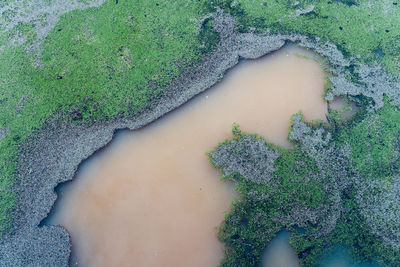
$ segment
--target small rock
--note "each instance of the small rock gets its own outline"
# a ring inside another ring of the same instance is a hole
[[[72,119],[72,120],[76,121],[77,120],[82,120],[83,117],[82,116],[81,112],[77,110],[75,111],[73,111],[71,115]]]
[[[0,128],[0,142],[7,134],[7,130],[6,129]]]

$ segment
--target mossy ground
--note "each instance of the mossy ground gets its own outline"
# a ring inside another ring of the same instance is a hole
[[[390,229],[397,233],[400,210],[396,193],[391,190],[394,185],[394,177],[399,177],[399,154],[400,112],[399,108],[386,101],[386,105],[375,113],[361,112],[349,121],[344,122],[342,118],[331,118],[331,125],[325,125],[325,130],[333,135],[330,143],[333,147],[348,146],[351,153],[343,166],[332,157],[321,169],[300,143],[291,149],[285,149],[269,144],[260,137],[252,134],[254,143],[260,138],[270,149],[278,151],[280,155],[273,164],[275,170],[271,175],[272,179],[267,182],[258,182],[240,173],[241,164],[257,169],[259,162],[247,162],[238,146],[248,134],[241,133],[235,124],[233,129],[234,139],[222,143],[213,151],[209,153],[212,164],[221,169],[223,177],[234,181],[240,198],[234,202],[219,231],[219,238],[226,245],[225,258],[221,266],[258,266],[267,243],[284,227],[293,234],[290,242],[299,258],[302,266],[314,266],[321,262],[324,254],[338,246],[345,246],[356,262],[373,261],[383,265],[398,266],[400,262],[398,250],[385,241],[385,230]],[[329,212],[324,214],[324,210],[317,207],[327,207],[335,205],[330,196],[336,189],[339,194],[341,206],[337,213],[339,217],[336,222]],[[337,180],[332,178],[330,173],[336,172],[338,167],[344,169],[348,174],[342,178],[351,180],[341,190]],[[313,209],[318,209],[323,216],[314,221],[306,214]],[[373,184],[379,180],[378,186],[364,190],[360,197],[360,184]],[[329,224],[331,219],[334,227],[326,234],[321,234],[325,225]],[[222,160],[220,151],[231,153],[229,160]],[[380,206],[384,201],[389,202],[390,210]],[[340,127],[332,127],[333,119],[341,123]],[[322,150],[316,154],[318,158],[327,153]],[[234,168],[227,162],[240,162]],[[317,141],[311,148],[321,149]],[[230,170],[228,176],[224,173],[227,166]],[[372,207],[376,209],[372,215],[369,211]],[[308,125],[318,129],[321,125]],[[299,226],[306,231],[297,231]],[[228,146],[234,146],[230,149],[224,149]],[[358,178],[353,173],[360,174]],[[329,221],[323,221],[325,216]],[[233,156],[239,159],[232,160]]]
[[[393,106],[387,100],[385,106],[377,111],[376,113],[368,114],[348,123],[347,125],[343,125],[337,134],[337,138],[340,143],[346,143],[350,145],[351,149],[352,167],[358,171],[365,180],[387,177],[393,177],[398,170],[400,162],[398,161],[400,130],[400,111],[398,106]]]
[[[348,250],[358,261],[371,260],[384,265],[398,266],[400,262],[398,250],[383,241],[382,236],[374,234],[375,225],[370,222],[375,222],[380,227],[398,229],[398,220],[399,206],[397,197],[394,192],[388,194],[395,198],[395,202],[391,198],[379,199],[379,191],[388,192],[392,190],[395,177],[399,175],[399,139],[400,127],[398,123],[400,114],[399,108],[386,101],[386,105],[375,113],[368,113],[362,112],[352,120],[335,129],[334,138],[338,145],[350,145],[350,168],[359,174],[361,181],[349,187],[342,195],[344,211],[334,230],[328,235],[318,240],[307,237],[297,232],[293,232],[292,245],[298,254],[311,248],[309,256],[301,259],[304,266],[311,266],[319,262],[322,253],[339,245],[345,245]],[[393,201],[391,210],[380,208],[370,215],[368,213],[371,208],[366,205],[371,199],[379,205],[385,201]],[[358,199],[359,183],[368,185],[376,181],[380,184],[372,190],[363,191],[362,198]],[[379,221],[378,216],[389,218],[393,225],[388,225],[385,219]]]
[[[227,248],[225,258],[221,266],[258,266],[267,243],[284,227],[293,227],[296,222],[290,222],[290,217],[300,206],[315,209],[322,205],[327,204],[329,198],[323,188],[322,180],[307,179],[310,173],[318,171],[314,160],[298,149],[284,149],[266,143],[266,147],[277,150],[280,155],[273,165],[276,169],[274,175],[268,183],[253,181],[235,172],[230,176],[224,179],[232,179],[236,184],[236,190],[239,194],[240,198],[234,202],[220,229],[219,238]],[[215,166],[222,169],[226,167],[221,161],[217,163],[217,159],[213,157],[211,152],[210,157]],[[240,144],[247,134],[241,132],[233,138]],[[257,168],[258,161],[242,163]],[[246,157],[239,153],[231,152],[244,161]],[[262,138],[255,135],[250,135],[254,141]],[[230,146],[232,142],[226,142],[219,146]],[[232,151],[238,151],[238,143]]]
[[[261,31],[268,30],[272,32],[287,33],[295,32],[331,41],[339,47],[345,55],[359,57],[361,62],[371,63],[377,61],[393,74],[399,77],[400,69],[400,30],[398,26],[400,22],[400,2],[396,0],[390,1],[376,1],[372,2],[367,0],[339,1],[332,0],[312,1],[306,0],[302,1],[280,0],[275,1],[255,0],[240,0],[236,1],[221,1],[226,10],[232,13],[239,20],[238,30],[245,31],[251,28]],[[307,11],[310,6],[315,6],[310,12],[302,14],[298,11]]]

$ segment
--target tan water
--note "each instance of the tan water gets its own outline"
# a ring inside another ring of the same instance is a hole
[[[269,141],[288,147],[287,136],[290,116],[302,109],[306,120],[325,119],[327,106],[322,97],[324,74],[317,62],[294,55],[307,52],[293,47],[282,50],[262,59],[243,62],[228,74],[220,84],[208,90],[182,107],[143,129],[123,134],[104,151],[98,154],[79,173],[74,181],[63,189],[57,208],[50,220],[50,224],[63,224],[71,235],[75,258],[81,266],[217,266],[223,256],[222,245],[216,239],[216,229],[222,221],[235,195],[231,185],[220,181],[218,171],[212,168],[205,153],[213,149],[219,142],[231,137],[231,127],[233,122],[239,123],[243,131],[257,132]]]
[[[339,111],[339,112],[343,118],[343,119],[347,120],[353,117],[360,109],[356,104],[355,102],[345,101],[347,100],[343,97],[342,97],[338,96],[340,97],[335,97],[333,101],[330,104],[330,108]]]

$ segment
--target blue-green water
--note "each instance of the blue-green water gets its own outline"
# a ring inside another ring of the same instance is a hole
[[[289,244],[290,234],[287,230],[283,230],[277,234],[277,235],[267,246],[264,252],[262,260],[262,267],[298,267],[299,263],[298,259],[293,250]],[[317,267],[381,267],[380,265],[375,263],[369,262],[364,262],[360,263],[353,259],[344,246],[338,246],[330,251],[323,257],[321,262]]]
[[[286,230],[282,230],[284,231],[279,232],[275,238],[268,244],[264,252],[262,260],[262,267],[298,267],[299,265],[297,257],[289,244],[290,234]]]
[[[379,267],[381,266],[375,263],[369,262],[367,262],[359,263],[355,261],[348,252],[345,246],[338,246],[325,256],[322,261],[320,266],[323,267]]]

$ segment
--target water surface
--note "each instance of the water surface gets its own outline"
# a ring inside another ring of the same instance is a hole
[[[322,267],[382,267],[378,264],[373,262],[359,262],[350,255],[346,247],[344,246],[340,246],[340,245],[325,254],[320,265]]]
[[[311,54],[298,48],[290,47],[258,60],[242,62],[230,72],[221,83],[208,90],[180,108],[140,130],[123,133],[104,150],[93,157],[79,171],[74,181],[63,186],[54,212],[49,223],[63,225],[71,235],[73,247],[73,261],[82,266],[217,266],[223,255],[223,247],[216,237],[216,231],[235,196],[232,186],[219,180],[219,171],[212,168],[205,153],[213,149],[219,142],[231,137],[231,127],[233,122],[239,123],[243,131],[257,132],[269,141],[287,147],[291,146],[287,139],[290,117],[301,109],[306,120],[325,119],[327,108],[322,96],[325,75],[316,61],[297,56],[298,53]]]
[[[262,267],[300,267],[298,259],[289,243],[290,236],[289,232],[284,230],[278,233],[276,237],[269,243],[263,254],[262,261]]]
[[[333,101],[329,103],[330,108],[331,108],[339,112],[339,114],[344,118],[342,119],[348,120],[352,118],[356,113],[360,111],[360,109],[357,105],[356,103],[346,99],[342,96],[338,96],[340,97],[335,97]]]

